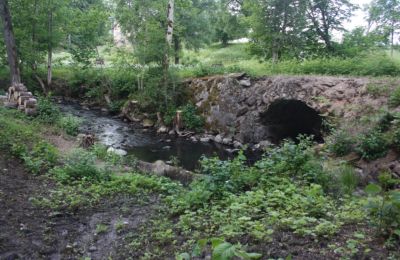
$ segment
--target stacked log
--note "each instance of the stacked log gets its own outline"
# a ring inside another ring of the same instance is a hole
[[[37,114],[37,99],[33,96],[31,92],[28,92],[27,88],[22,84],[15,84],[8,89],[7,101],[4,102],[4,106],[10,108],[16,108],[22,111],[26,114],[30,116],[33,116]]]

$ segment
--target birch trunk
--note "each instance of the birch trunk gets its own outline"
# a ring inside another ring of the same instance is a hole
[[[53,50],[52,42],[53,22],[53,17],[52,2],[53,1],[49,0],[48,20],[48,52],[47,71],[47,81],[48,89],[50,89],[52,84],[52,48]]]
[[[168,101],[167,102],[168,82],[169,61],[169,51],[171,47],[173,38],[174,20],[174,0],[168,0],[167,13],[167,20],[166,41],[166,46],[164,55],[163,66],[164,77],[165,105],[167,105]]]
[[[13,31],[12,20],[9,8],[8,1],[6,0],[0,0],[0,14],[2,21],[3,27],[3,31],[7,54],[8,63],[10,68],[11,84],[13,85],[21,83],[20,68],[19,70],[18,61],[17,50],[14,36]]]

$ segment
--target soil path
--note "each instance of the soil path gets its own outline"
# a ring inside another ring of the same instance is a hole
[[[106,200],[94,208],[80,209],[76,212],[56,212],[49,209],[42,209],[35,206],[31,201],[32,197],[47,196],[54,185],[50,180],[29,174],[19,163],[0,152],[0,260],[23,259],[77,259],[87,257],[94,259],[119,259],[118,255],[122,253],[118,250],[124,241],[124,234],[135,233],[139,226],[145,222],[155,209],[156,199],[152,199],[144,203],[136,198],[123,196]]]

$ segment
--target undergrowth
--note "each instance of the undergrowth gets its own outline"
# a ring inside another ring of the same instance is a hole
[[[367,247],[369,236],[383,236],[393,242],[394,253],[399,239],[399,223],[398,219],[399,195],[395,189],[398,183],[389,176],[382,174],[379,185],[370,185],[366,187],[367,197],[356,191],[360,185],[357,174],[351,165],[330,159],[324,151],[317,152],[311,139],[302,137],[297,142],[287,141],[278,147],[270,148],[261,159],[253,165],[248,165],[242,151],[234,160],[222,161],[216,158],[203,158],[201,162],[200,177],[186,187],[165,178],[143,174],[133,170],[117,175],[113,166],[124,164],[123,160],[112,158],[102,146],[97,145],[89,151],[77,150],[65,157],[59,156],[55,148],[43,140],[40,119],[30,119],[17,112],[0,109],[0,149],[12,151],[13,155],[22,159],[27,167],[38,162],[40,170],[31,172],[45,174],[55,182],[55,187],[31,198],[34,205],[53,209],[77,212],[83,208],[94,207],[103,201],[116,196],[128,196],[139,199],[148,204],[149,195],[156,194],[160,202],[157,212],[152,216],[134,233],[123,238],[132,257],[165,258],[175,255],[179,259],[188,259],[209,253],[214,256],[225,255],[224,259],[269,257],[265,247],[251,247],[262,244],[274,247],[276,240],[282,232],[294,237],[308,239],[311,247],[319,248],[319,241],[340,241],[318,254],[333,254],[339,257],[368,257],[371,251],[360,249]],[[345,146],[360,147],[370,155],[376,155],[374,148],[381,146],[367,132],[361,143],[345,142]],[[347,229],[352,225],[360,230],[350,239],[342,241],[341,236],[352,236]],[[385,135],[395,128],[395,119],[386,132],[375,130],[377,135]]]

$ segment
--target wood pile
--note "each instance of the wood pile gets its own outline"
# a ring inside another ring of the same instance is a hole
[[[37,114],[37,99],[33,96],[31,92],[28,92],[27,88],[22,84],[15,84],[8,89],[7,101],[5,103],[4,101],[4,106],[10,108],[15,108],[21,111],[22,111],[29,116],[33,116]]]

